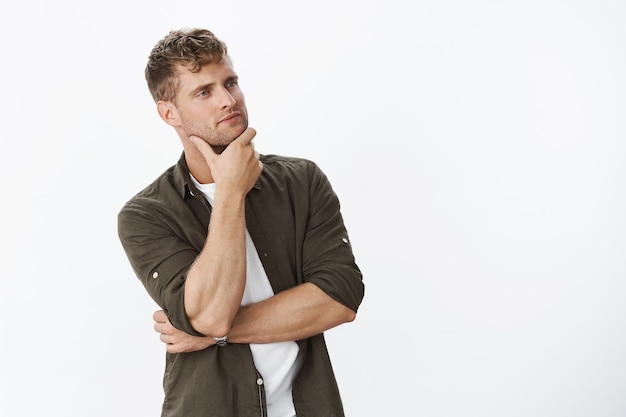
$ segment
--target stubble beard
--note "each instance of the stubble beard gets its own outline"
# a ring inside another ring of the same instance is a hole
[[[248,121],[246,117],[239,126],[234,126],[226,131],[222,131],[192,124],[187,124],[183,120],[182,127],[187,137],[196,136],[202,139],[212,147],[215,153],[220,154],[227,148],[227,146],[244,132],[248,126]]]

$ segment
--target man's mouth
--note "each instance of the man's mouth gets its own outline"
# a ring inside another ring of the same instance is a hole
[[[235,120],[240,117],[240,113],[236,112],[234,112],[221,119],[218,123],[219,124],[225,122],[227,123]]]

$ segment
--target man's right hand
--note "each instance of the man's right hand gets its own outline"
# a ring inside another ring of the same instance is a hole
[[[254,145],[252,141],[256,134],[256,130],[252,128],[248,127],[243,133],[227,146],[221,154],[217,154],[207,142],[195,136],[190,136],[190,140],[198,149],[205,159],[210,169],[214,180],[218,189],[224,189],[230,192],[235,192],[239,191],[245,195],[254,185],[261,173],[263,168],[262,164],[259,159],[259,154],[254,149]]]

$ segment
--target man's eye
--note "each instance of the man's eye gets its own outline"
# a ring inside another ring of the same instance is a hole
[[[208,91],[204,90],[203,90],[199,92],[198,95],[200,97],[208,96]]]
[[[230,88],[231,88],[237,85],[237,81],[231,81],[227,83],[227,87]]]

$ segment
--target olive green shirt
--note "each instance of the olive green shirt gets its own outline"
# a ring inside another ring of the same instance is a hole
[[[362,276],[356,264],[341,214],[339,201],[326,177],[316,164],[308,160],[271,155],[262,155],[263,170],[257,182],[246,197],[246,225],[275,294],[306,282],[313,283],[332,298],[356,312],[364,295]],[[183,154],[177,164],[166,171],[155,181],[128,201],[118,214],[118,233],[132,267],[154,301],[163,309],[174,326],[192,335],[200,335],[190,324],[185,313],[183,298],[186,273],[205,244],[211,213],[211,206],[193,184]],[[166,355],[164,390],[163,417],[257,417],[266,415],[263,379],[255,367],[249,345],[231,343],[224,347],[213,346],[197,352]],[[299,417],[340,417],[345,415],[323,335],[297,341],[303,364],[295,380],[292,392],[296,412]]]

